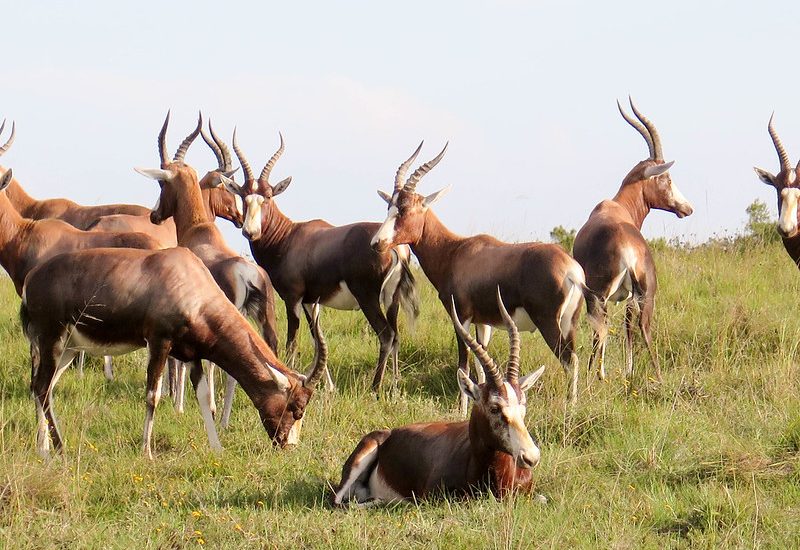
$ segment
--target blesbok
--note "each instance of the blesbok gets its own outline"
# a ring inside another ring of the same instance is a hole
[[[765,170],[755,167],[754,168],[761,181],[775,188],[777,194],[779,217],[777,228],[787,252],[796,265],[800,268],[800,235],[798,235],[798,206],[800,202],[800,183],[797,176],[800,169],[800,161],[796,166],[792,166],[785,148],[774,127],[773,120],[774,114],[769,119],[768,130],[779,158],[779,172],[775,175]]]
[[[158,224],[171,217],[175,220],[178,244],[189,249],[200,258],[224,293],[239,311],[252,317],[257,323],[266,342],[273,350],[277,348],[277,338],[274,308],[274,293],[269,278],[264,270],[254,263],[240,256],[227,245],[221,233],[208,213],[195,170],[183,161],[188,148],[202,129],[202,117],[198,117],[198,126],[181,144],[171,161],[167,155],[166,136],[170,116],[169,112],[159,133],[158,146],[161,163],[161,169],[136,169],[140,174],[159,181],[161,189],[158,201],[150,214],[151,222]],[[228,427],[235,388],[235,379],[229,375],[226,382],[225,398],[221,426]],[[232,181],[221,171],[214,171],[215,187]]]
[[[22,217],[35,220],[52,218],[59,219],[79,229],[86,229],[98,219],[103,216],[117,214],[143,215],[149,213],[149,209],[140,205],[126,204],[112,204],[88,206],[81,205],[64,198],[37,200],[28,195],[16,179],[12,178],[6,190],[7,198]],[[0,157],[15,140],[15,124],[13,123],[10,137],[6,144],[0,149]],[[1,134],[5,124],[5,120],[0,127]],[[0,166],[0,174],[5,170]]]
[[[379,390],[390,353],[392,357],[395,383],[399,377],[398,354],[399,345],[398,316],[400,306],[414,319],[419,311],[413,273],[409,267],[410,253],[407,247],[399,247],[392,251],[375,252],[370,246],[370,238],[379,227],[379,223],[361,222],[338,227],[319,219],[303,222],[294,222],[281,212],[274,200],[291,182],[290,176],[272,186],[269,180],[272,169],[285,150],[282,134],[279,147],[256,178],[233,133],[233,147],[244,172],[244,186],[231,185],[232,190],[243,197],[245,213],[243,233],[249,241],[253,257],[268,273],[276,290],[285,303],[287,318],[287,355],[293,358],[296,351],[296,335],[299,328],[301,309],[310,323],[311,305],[317,301],[324,306],[342,310],[361,309],[372,329],[378,335],[380,350],[372,386],[374,392]],[[330,373],[326,373],[331,387]]]
[[[443,306],[448,310],[451,297],[455,298],[462,323],[478,325],[478,342],[487,347],[492,327],[502,326],[503,320],[494,297],[495,288],[501,286],[504,300],[520,330],[533,332],[538,329],[547,344],[559,360],[567,376],[567,401],[573,406],[577,401],[578,379],[578,360],[574,350],[578,316],[583,295],[584,275],[580,266],[559,245],[535,242],[523,243],[506,243],[488,235],[462,237],[450,232],[430,208],[449,189],[443,189],[425,197],[416,192],[416,187],[421,178],[441,161],[447,146],[435,158],[419,167],[404,183],[406,173],[421,149],[422,144],[397,170],[392,195],[379,191],[379,195],[388,203],[388,216],[371,240],[372,246],[381,252],[401,244],[409,244],[426,275],[436,289]],[[462,340],[458,339],[458,368],[465,374],[469,372],[467,347]],[[467,401],[461,394],[461,413],[466,416]]]
[[[648,245],[641,233],[642,222],[652,209],[666,210],[682,218],[693,213],[693,208],[673,183],[669,173],[674,161],[664,162],[660,137],[653,123],[641,114],[630,99],[630,105],[636,119],[629,116],[617,101],[618,109],[625,120],[642,135],[648,145],[649,157],[635,165],[623,180],[617,194],[611,199],[600,202],[591,213],[587,221],[576,235],[573,251],[574,256],[584,269],[587,284],[586,299],[588,316],[593,332],[593,346],[589,361],[590,371],[599,352],[598,377],[605,379],[604,357],[608,332],[607,319],[607,302],[626,302],[624,325],[626,354],[626,375],[629,380],[633,372],[633,328],[634,316],[638,311],[638,323],[657,377],[661,379],[660,367],[652,351],[651,324],[655,302],[657,283],[655,263]]]
[[[491,490],[498,498],[514,490],[528,490],[532,482],[531,469],[540,461],[540,451],[532,439],[525,425],[526,393],[544,372],[545,366],[519,379],[520,347],[519,331],[504,305],[497,288],[497,306],[509,333],[510,354],[505,377],[483,346],[476,341],[459,321],[455,303],[451,301],[451,317],[458,335],[475,354],[485,374],[486,382],[475,384],[464,370],[458,369],[459,390],[474,402],[469,420],[455,423],[438,422],[413,424],[398,428],[374,431],[362,438],[343,466],[341,480],[333,498],[334,505],[341,506],[353,502],[360,504],[375,504],[413,498],[423,498],[435,491],[460,495],[469,495],[479,491]]]
[[[198,400],[211,448],[221,450],[211,410],[211,393],[201,360],[208,359],[238,381],[257,409],[262,423],[275,444],[281,446],[297,443],[305,409],[320,375],[325,358],[322,335],[318,335],[317,363],[308,378],[285,367],[277,357],[223,293],[201,260],[184,247],[157,251],[126,249],[98,249],[62,254],[36,267],[26,279],[20,315],[24,331],[31,344],[32,376],[31,387],[36,403],[38,424],[37,447],[42,455],[48,455],[51,438],[56,451],[63,449],[63,440],[53,413],[52,392],[62,372],[80,348],[96,353],[121,352],[147,347],[149,355],[147,371],[146,412],[142,447],[146,457],[152,458],[151,441],[155,409],[159,401],[161,378],[167,355],[191,364],[191,378]],[[172,163],[169,170],[177,172],[188,168]]]

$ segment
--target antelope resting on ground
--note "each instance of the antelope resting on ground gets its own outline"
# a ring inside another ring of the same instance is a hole
[[[380,351],[371,390],[378,392],[388,359],[392,355],[395,384],[399,376],[398,355],[399,344],[398,313],[401,305],[413,319],[419,313],[414,277],[409,267],[410,253],[407,246],[376,253],[370,246],[370,238],[379,227],[378,223],[362,222],[338,227],[320,219],[303,222],[294,222],[281,212],[273,199],[285,190],[291,182],[291,176],[274,185],[269,182],[271,171],[284,150],[283,137],[279,148],[266,164],[257,179],[239,146],[234,131],[233,146],[245,174],[246,181],[242,187],[231,186],[245,201],[245,216],[243,234],[249,239],[253,257],[268,273],[276,290],[285,303],[287,315],[287,356],[294,358],[301,309],[310,323],[312,304],[318,301],[321,305],[342,310],[360,309],[379,339]],[[329,387],[334,385],[328,373]]]
[[[584,274],[580,266],[559,245],[540,243],[506,243],[487,235],[461,237],[449,231],[429,208],[448,190],[444,189],[424,197],[416,192],[416,184],[442,159],[447,147],[435,158],[421,166],[403,183],[407,171],[421,149],[423,144],[398,168],[392,196],[379,190],[379,195],[389,204],[388,216],[370,241],[376,250],[384,251],[400,244],[409,244],[425,273],[435,288],[445,309],[449,308],[451,297],[455,299],[462,323],[478,325],[478,342],[487,347],[492,326],[502,326],[503,320],[494,297],[495,288],[501,286],[504,300],[520,330],[531,331],[539,330],[547,344],[562,364],[567,376],[567,401],[573,405],[577,402],[578,360],[574,350],[577,325],[584,285]],[[466,345],[458,339],[458,368],[468,374],[468,355]],[[467,401],[461,395],[461,412],[466,415]]]
[[[509,332],[510,355],[505,378],[484,347],[471,337],[467,328],[461,325],[453,302],[451,302],[451,316],[457,333],[476,355],[485,373],[486,383],[475,384],[463,369],[457,370],[460,391],[475,402],[468,421],[453,423],[439,422],[409,425],[399,428],[371,432],[361,440],[343,466],[341,480],[333,499],[334,505],[359,504],[376,504],[412,498],[423,498],[436,491],[465,495],[490,489],[498,498],[516,489],[527,490],[531,484],[531,469],[540,461],[540,451],[532,439],[525,425],[526,393],[543,374],[545,366],[519,380],[520,338],[516,325],[504,307],[498,287],[497,294],[498,308]]]
[[[650,327],[654,309],[657,284],[655,264],[648,245],[641,233],[642,222],[652,209],[666,210],[682,218],[693,213],[693,208],[673,183],[668,171],[675,161],[665,163],[660,138],[654,125],[638,111],[630,100],[635,119],[626,114],[618,102],[619,110],[625,120],[642,135],[648,145],[649,157],[635,165],[625,178],[613,199],[603,201],[596,206],[576,236],[573,250],[574,256],[584,269],[587,284],[586,299],[588,316],[593,332],[593,347],[589,362],[590,371],[599,352],[598,377],[605,379],[604,356],[608,332],[607,319],[607,303],[626,301],[624,326],[626,350],[626,375],[630,380],[633,370],[633,330],[634,314],[638,311],[638,323],[657,377],[661,380],[661,372],[652,350]]]
[[[222,292],[200,259],[187,249],[178,247],[159,251],[124,249],[101,249],[62,254],[35,268],[26,278],[20,315],[24,331],[31,344],[32,375],[31,388],[35,399],[38,419],[37,446],[42,456],[49,453],[48,431],[56,450],[62,450],[63,442],[52,408],[52,391],[61,374],[80,348],[103,353],[129,351],[147,346],[149,352],[143,446],[145,456],[152,459],[151,440],[155,408],[159,401],[161,376],[168,355],[191,364],[191,377],[212,450],[221,450],[211,411],[211,393],[201,359],[211,361],[237,380],[258,410],[262,423],[275,444],[281,446],[297,443],[305,409],[320,376],[325,359],[323,339],[318,335],[317,363],[308,378],[285,367]],[[169,170],[186,170],[173,163]]]
[[[264,270],[234,252],[225,242],[204,204],[201,188],[221,187],[223,183],[232,181],[225,175],[233,171],[217,170],[210,172],[199,183],[195,170],[183,162],[186,151],[202,129],[202,118],[198,118],[198,126],[182,143],[172,160],[168,158],[166,150],[166,133],[169,121],[169,112],[159,134],[158,145],[162,169],[136,169],[143,175],[159,181],[161,188],[159,199],[150,216],[151,222],[158,224],[170,217],[174,217],[179,245],[188,248],[202,260],[221,289],[238,310],[251,316],[260,327],[264,338],[271,349],[277,349],[277,338],[274,308],[274,294],[269,278]],[[235,379],[228,375],[221,425],[228,427],[235,388]]]
[[[794,167],[792,166],[787,153],[773,125],[773,118],[771,115],[768,126],[768,130],[779,158],[780,169],[776,176],[765,170],[756,167],[754,168],[761,181],[775,188],[777,194],[779,217],[777,228],[787,252],[797,266],[800,267],[800,235],[798,235],[798,207],[800,203],[800,183],[797,176],[800,169],[800,162]]]
[[[141,215],[150,213],[148,209],[142,206],[129,204],[113,204],[89,206],[80,205],[70,200],[62,198],[49,199],[39,201],[29,196],[16,179],[12,179],[7,189],[7,197],[16,210],[25,218],[38,220],[39,219],[54,218],[62,220],[79,229],[86,229],[102,216],[117,214]],[[12,132],[9,140],[0,150],[0,157],[13,142],[15,135],[15,125],[12,123]],[[5,120],[0,127],[0,134],[5,124]],[[0,167],[0,172],[4,171]]]

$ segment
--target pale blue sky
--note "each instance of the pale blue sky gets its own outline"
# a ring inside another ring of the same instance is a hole
[[[167,108],[174,110],[169,144],[174,150],[201,110],[227,138],[237,123],[241,144],[257,171],[277,146],[277,130],[283,131],[288,150],[275,169],[275,178],[295,177],[278,204],[293,219],[325,218],[337,224],[382,219],[386,208],[374,190],[391,188],[395,167],[425,138],[424,158],[433,157],[447,139],[452,144],[443,162],[419,186],[426,194],[451,183],[454,189],[434,207],[445,223],[460,233],[489,232],[508,239],[546,239],[553,226],[580,227],[597,201],[612,196],[631,165],[647,156],[644,140],[619,117],[614,101],[630,93],[660,130],[666,158],[676,160],[672,179],[695,206],[695,215],[683,220],[655,211],[645,224],[645,234],[699,238],[743,226],[744,208],[757,196],[775,208],[774,191],[757,181],[752,165],[776,171],[777,159],[765,128],[771,111],[794,162],[800,157],[800,100],[796,93],[795,59],[800,4],[739,2],[567,2],[522,0],[454,2],[139,2],[126,4],[85,0],[72,2],[15,2],[3,7],[3,88],[0,115],[17,121],[17,141],[2,160],[35,197],[66,196],[80,202],[132,202],[153,205],[158,186],[133,172],[133,166],[157,166],[156,135]],[[201,173],[213,164],[211,152],[199,141],[186,157]],[[239,250],[247,247],[234,231],[225,231]]]

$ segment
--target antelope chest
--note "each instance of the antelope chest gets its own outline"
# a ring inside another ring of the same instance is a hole
[[[342,310],[358,310],[360,307],[356,299],[349,289],[347,283],[344,281],[340,281],[338,289],[322,301],[321,304],[327,307]]]

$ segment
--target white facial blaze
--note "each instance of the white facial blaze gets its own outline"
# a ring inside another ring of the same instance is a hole
[[[694,210],[689,202],[683,195],[679,189],[670,181],[670,191],[673,202],[678,208],[684,211],[689,211]]]
[[[796,188],[786,188],[781,191],[781,197],[779,219],[779,228],[781,233],[786,236],[794,236],[798,231],[797,208],[800,197],[800,189]]]
[[[262,228],[261,227],[261,207],[264,201],[262,196],[255,194],[250,194],[245,197],[245,202],[247,206],[245,217],[243,224],[243,233],[251,238],[256,238],[260,236]]]
[[[395,233],[395,224],[398,214],[398,210],[396,206],[391,206],[388,211],[387,218],[380,227],[371,240],[371,245],[373,246],[379,243],[390,243],[393,241]]]
[[[303,418],[295,421],[290,430],[287,436],[286,444],[295,446],[299,444],[300,437],[300,433],[302,428]]]
[[[156,203],[152,209],[150,209],[154,212],[156,212],[159,210],[160,204],[160,195]]]
[[[525,425],[524,421],[526,410],[525,404],[519,402],[516,393],[510,384],[507,381],[504,385],[508,399],[501,407],[502,411],[501,413],[505,418],[508,428],[508,443],[512,456],[517,459],[523,458],[526,463],[532,465],[536,465],[540,459],[540,451],[533,441]]]
[[[238,195],[234,195],[235,207],[237,212],[239,216],[244,216],[243,202],[241,197],[237,194]]]

